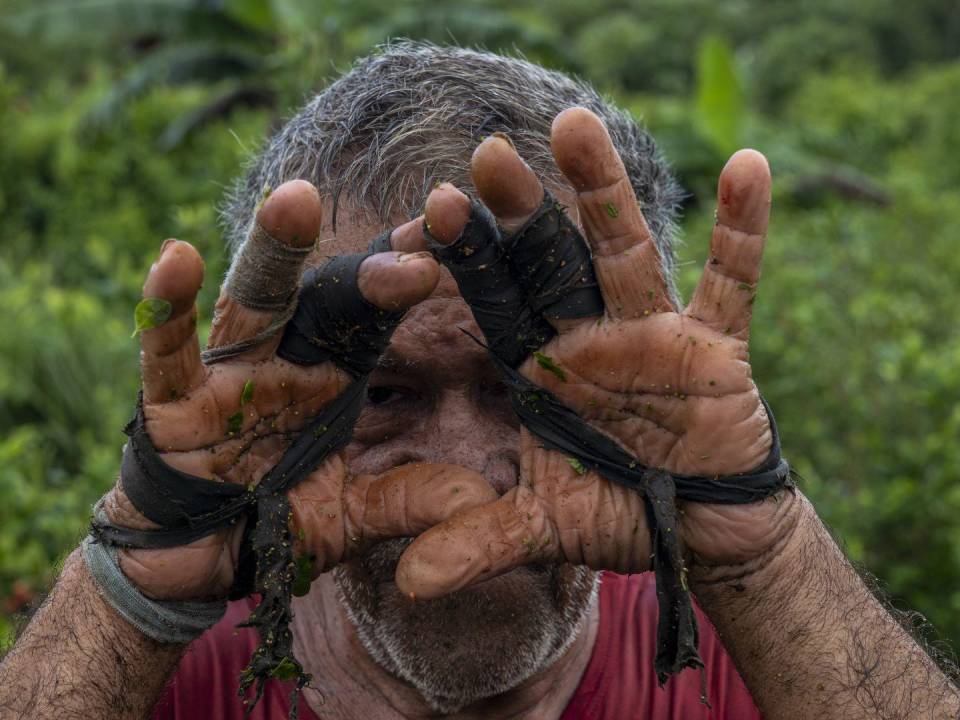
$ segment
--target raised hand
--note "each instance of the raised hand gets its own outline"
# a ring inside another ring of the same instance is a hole
[[[691,304],[683,311],[672,302],[658,255],[623,166],[602,123],[588,110],[573,108],[556,117],[551,141],[557,164],[576,192],[575,204],[591,253],[605,309],[602,315],[564,319],[541,313],[556,335],[524,361],[519,371],[615,440],[644,465],[679,474],[709,476],[750,472],[766,461],[772,444],[770,423],[751,375],[748,359],[748,336],[770,206],[770,174],[764,157],[753,151],[740,151],[729,160],[719,179],[717,219],[706,268]],[[606,479],[557,452],[546,449],[525,429],[522,435],[521,484],[490,505],[464,513],[418,537],[403,557],[397,571],[398,586],[417,597],[435,597],[526,563],[566,561],[625,573],[649,570],[651,550],[643,498],[636,492]],[[745,563],[770,549],[784,532],[781,503],[772,500],[745,505],[682,504],[678,526],[692,566]],[[472,165],[475,187],[509,241],[524,242],[524,227],[543,202],[543,186],[505,138],[493,136],[478,147]],[[435,190],[427,201],[426,220],[436,242],[455,249],[464,227],[476,216],[467,197],[448,184]],[[523,278],[537,277],[554,260],[549,250],[522,254],[528,266],[508,268],[521,289],[508,302],[523,298]],[[492,298],[460,282],[461,291],[490,340],[490,333],[481,317]],[[511,308],[503,313],[524,316],[522,309]]]
[[[196,328],[196,296],[203,279],[203,262],[193,247],[183,241],[167,240],[144,285],[144,297],[168,301],[171,313],[163,323],[142,332],[143,409],[149,438],[165,464],[191,475],[252,488],[277,463],[296,435],[352,382],[346,361],[352,337],[339,333],[335,317],[328,327],[330,337],[307,337],[284,329],[286,317],[279,312],[298,290],[303,265],[319,233],[322,203],[311,184],[293,180],[274,191],[259,210],[249,243],[264,243],[272,252],[241,251],[217,304],[208,353],[217,362],[202,363]],[[291,527],[297,554],[313,558],[313,577],[378,539],[416,534],[458,510],[494,497],[489,485],[475,472],[449,465],[406,465],[377,476],[350,477],[338,452],[287,493],[292,505]],[[239,523],[180,547],[121,550],[121,569],[146,595],[159,599],[203,599],[224,597],[233,588],[244,523]],[[385,342],[400,315],[384,322],[375,311],[401,311],[429,295],[438,280],[438,266],[427,254],[388,252],[367,257],[358,268],[355,288],[335,288],[343,305],[370,307],[370,317],[352,324]],[[122,476],[103,505],[112,524],[123,528],[155,530],[160,527],[139,513],[126,495]],[[313,360],[302,357],[305,342],[320,344]],[[311,278],[322,295],[326,278],[322,267]],[[298,310],[290,326],[310,324]],[[401,228],[406,237],[417,224]]]

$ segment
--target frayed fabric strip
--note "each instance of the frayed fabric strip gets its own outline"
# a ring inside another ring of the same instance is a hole
[[[129,581],[120,568],[117,547],[99,542],[92,536],[88,536],[81,542],[81,551],[88,569],[100,593],[116,612],[140,632],[158,642],[176,644],[187,644],[221,620],[227,608],[226,599],[206,602],[196,601],[159,601],[147,597]],[[102,522],[106,522],[102,499],[94,506],[94,517]]]
[[[225,289],[230,297],[250,309],[266,311],[284,311],[294,300],[301,266],[306,257],[313,251],[314,246],[298,247],[292,246],[275,239],[258,223],[235,259],[225,281]]]
[[[237,342],[205,350],[202,354],[203,363],[212,364],[234,357],[260,345],[284,327],[294,314],[296,307],[296,292],[300,270],[304,260],[314,250],[313,246],[301,247],[290,246],[274,238],[258,223],[242,247],[227,276],[224,287],[230,298],[249,309],[273,313],[273,317],[268,326],[255,335]]]

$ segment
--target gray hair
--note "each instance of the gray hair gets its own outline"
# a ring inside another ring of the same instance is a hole
[[[587,107],[603,120],[625,165],[648,224],[659,247],[666,277],[673,283],[675,219],[683,193],[649,135],[630,115],[607,102],[589,84],[518,58],[455,47],[442,47],[427,43],[400,41],[380,46],[375,53],[356,62],[352,69],[317,95],[272,138],[231,193],[221,213],[231,250],[236,250],[249,232],[256,208],[266,188],[274,188],[291,179],[307,179],[333,198],[335,228],[337,204],[345,198],[386,222],[400,213],[411,219],[419,214],[428,192],[437,181],[448,181],[471,192],[470,156],[481,138],[498,131],[508,133],[520,154],[549,187],[561,187],[564,183],[550,151],[550,126],[558,112],[575,105]]]

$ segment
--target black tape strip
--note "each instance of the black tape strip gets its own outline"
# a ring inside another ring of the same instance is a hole
[[[670,474],[664,470],[646,467],[610,437],[593,427],[549,391],[534,384],[501,358],[492,355],[508,388],[514,409],[523,424],[548,448],[564,453],[610,480],[640,492],[644,497],[653,551],[653,570],[656,576],[659,613],[655,668],[661,686],[669,676],[689,667],[704,667],[697,649],[698,629],[687,585],[676,521],[675,499],[720,504],[742,504],[754,502],[793,486],[788,464],[781,456],[779,436],[773,414],[765,400],[761,399],[769,420],[773,439],[770,452],[762,466],[753,472],[723,477],[707,477]]]
[[[588,246],[579,232],[554,197],[545,191],[541,206],[519,231],[503,240],[514,274],[527,296],[532,310],[550,319],[577,318],[601,315],[604,311],[604,303],[594,271]]]
[[[147,432],[141,391],[138,398],[135,416],[123,430],[130,439],[124,448],[121,470],[124,491],[134,506],[148,519],[164,527],[188,526],[193,527],[200,523],[202,518],[218,511],[226,504],[244,505],[236,502],[244,493],[244,489],[237,485],[200,478],[180,471],[167,465],[159,456]]]
[[[515,367],[532,352],[539,348],[555,334],[553,329],[539,314],[533,312],[524,293],[513,276],[508,258],[500,242],[494,218],[486,207],[472,199],[469,220],[458,239],[450,245],[444,245],[436,241],[425,226],[427,248],[448,268],[456,280],[461,294],[468,303],[493,352]]]
[[[369,302],[360,293],[357,276],[360,265],[372,252],[334,257],[322,265],[307,271],[303,279],[297,309],[286,327],[277,354],[281,357],[297,364],[314,365],[333,359],[339,365],[356,377],[370,373],[388,343],[390,336],[403,317],[403,312],[382,310]]]
[[[392,229],[383,232],[371,241],[368,247],[368,253],[373,254],[385,252],[389,252],[393,250],[391,242]]]

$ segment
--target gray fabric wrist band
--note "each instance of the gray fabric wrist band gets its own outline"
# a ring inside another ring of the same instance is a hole
[[[227,605],[226,599],[211,601],[161,601],[148,598],[124,575],[119,565],[117,547],[99,542],[89,535],[81,542],[81,551],[88,569],[101,595],[126,621],[145,635],[161,643],[188,644],[224,617]],[[107,522],[102,499],[94,506],[94,517],[101,522]]]

